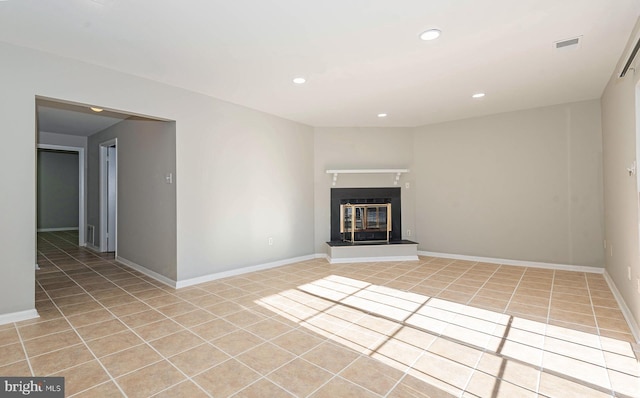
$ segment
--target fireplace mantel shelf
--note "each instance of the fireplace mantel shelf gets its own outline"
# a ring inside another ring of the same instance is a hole
[[[397,185],[400,178],[403,173],[408,173],[410,169],[335,169],[333,170],[326,170],[326,174],[333,174],[333,178],[332,185],[335,186],[337,181],[338,175],[341,174],[395,174],[394,185]]]

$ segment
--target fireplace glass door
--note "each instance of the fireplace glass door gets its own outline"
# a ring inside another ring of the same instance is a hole
[[[343,241],[353,242],[358,241],[389,241],[389,234],[391,231],[391,203],[377,204],[352,204],[348,203],[340,205],[340,231]]]

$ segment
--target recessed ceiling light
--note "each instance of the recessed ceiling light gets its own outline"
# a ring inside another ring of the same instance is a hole
[[[99,112],[98,113],[103,111],[103,109],[102,108],[94,107],[90,107],[91,110],[95,112]]]
[[[476,99],[481,98],[485,96],[485,93],[476,93],[472,95],[472,98]]]
[[[430,29],[420,34],[420,39],[426,41],[437,39],[441,34],[441,31],[438,29]]]
[[[297,77],[293,79],[293,82],[296,84],[304,84],[306,81],[306,79],[302,77]]]
[[[377,117],[382,118],[384,118],[388,116],[386,113],[379,113],[377,116]]]

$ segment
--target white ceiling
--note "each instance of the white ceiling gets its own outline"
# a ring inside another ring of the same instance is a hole
[[[184,88],[314,126],[414,126],[469,117],[600,97],[640,13],[640,0],[194,0],[10,0],[0,2],[0,41],[50,52]],[[553,42],[582,35],[581,47],[575,51],[557,52]],[[419,41],[418,34],[433,26],[442,30],[442,38],[431,42]],[[290,81],[297,76],[307,77],[307,84],[298,87]],[[486,91],[485,99],[471,100],[472,93]],[[384,120],[375,116],[382,112],[390,114]]]
[[[36,103],[38,126],[38,130],[43,132],[72,135],[77,136],[89,136],[105,129],[129,117],[128,115],[105,111],[97,113],[88,108],[90,107],[38,99]]]

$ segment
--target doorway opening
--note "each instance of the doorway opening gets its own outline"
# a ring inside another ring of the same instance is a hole
[[[37,149],[38,153],[67,154],[74,154],[77,158],[77,198],[74,191],[73,194],[77,203],[77,219],[76,219],[78,231],[78,245],[83,247],[86,243],[85,231],[86,229],[85,196],[85,148],[68,146],[43,144],[37,144]],[[63,199],[50,190],[47,192],[52,193],[57,197],[40,198],[42,192],[47,186],[52,187],[45,181],[39,181],[42,177],[39,163],[38,172],[38,205],[37,214],[39,231],[48,231],[69,229],[73,225],[62,225],[71,223],[60,219],[67,219],[70,217],[61,217],[61,208],[68,207],[67,204],[58,202],[59,199]],[[55,206],[47,206],[51,211],[46,213],[57,213],[52,215],[58,218],[49,222],[43,219],[43,201],[48,201]],[[53,182],[58,193],[65,194],[69,192],[60,192],[60,183],[59,179]],[[71,184],[68,178],[66,180]],[[36,158],[40,159],[41,155]]]
[[[100,143],[100,251],[105,252],[117,252],[117,153],[117,138]]]

